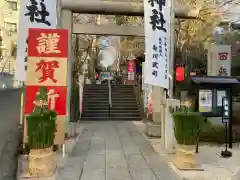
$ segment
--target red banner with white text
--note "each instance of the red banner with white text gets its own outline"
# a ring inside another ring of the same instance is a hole
[[[62,29],[37,29],[29,28],[28,45],[28,55],[26,85],[26,93],[25,114],[28,115],[32,112],[36,103],[36,97],[39,93],[40,87],[44,86],[47,90],[48,106],[50,110],[54,110],[58,113],[57,124],[57,131],[55,135],[55,144],[60,144],[64,143],[65,135],[65,130],[64,128],[66,112],[67,78],[68,43],[68,30]]]

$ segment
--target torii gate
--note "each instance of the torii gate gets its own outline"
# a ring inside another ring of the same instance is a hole
[[[78,24],[73,24],[73,13],[88,14],[116,15],[135,16],[144,16],[144,6],[142,3],[120,2],[99,1],[81,0],[61,0],[60,3],[60,27],[68,30],[69,34],[68,35],[68,52],[72,52],[72,34],[83,34],[102,35],[125,36],[144,36],[144,28],[142,27],[125,26],[107,25]],[[179,3],[176,2],[176,0],[172,0],[176,6],[175,11],[175,17],[185,19],[193,19],[197,16],[193,13],[190,13],[188,9],[184,7]],[[68,79],[67,112],[67,120],[69,123],[70,106],[71,84],[71,67],[73,60],[72,55],[73,54],[69,53],[68,62]],[[170,66],[170,69],[173,69],[173,62]]]
[[[103,25],[81,24],[72,24],[72,13],[89,14],[117,15],[134,16],[144,16],[144,7],[142,3],[121,2],[97,1],[68,0],[61,0],[61,17],[60,26],[69,30],[69,33],[80,34],[106,35],[123,36],[144,36],[144,28],[142,27],[125,26],[107,25]],[[187,8],[178,3],[177,2],[178,7],[175,10],[175,17],[185,19],[194,19],[196,16],[196,14],[189,12]]]

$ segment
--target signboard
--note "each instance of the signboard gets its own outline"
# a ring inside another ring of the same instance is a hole
[[[215,50],[217,62],[217,72],[219,76],[231,76],[231,46],[227,45],[218,45],[214,47],[216,48]]]
[[[144,10],[145,32],[145,36],[146,58],[144,68],[145,66],[144,73],[144,82],[151,85],[159,86],[165,88],[169,89],[169,81],[168,77],[169,71],[170,49],[170,23],[171,18],[170,14],[171,0],[161,1],[149,1],[145,0],[144,3]]]
[[[66,106],[67,84],[67,69],[68,47],[68,31],[63,29],[33,29],[29,28],[28,51],[27,73],[26,86],[26,93],[25,114],[28,115],[33,111],[34,107],[34,102],[39,91],[42,86],[47,87],[48,105],[49,109],[57,111],[58,116],[56,124],[57,124],[57,130],[55,134],[54,144],[60,144],[64,143],[65,137],[65,130],[64,128],[66,112]]]
[[[232,57],[231,52],[231,46],[229,45],[223,45],[213,44],[212,44],[210,49],[209,47],[209,58],[211,59],[208,59],[208,75],[215,76],[231,76],[231,61]]]
[[[212,90],[208,90],[200,89],[199,92],[199,112],[212,112],[213,102],[212,104],[213,99]]]
[[[27,65],[28,57],[27,59],[28,45],[28,29],[31,28],[48,28],[46,29],[56,28],[57,24],[57,0],[36,0],[32,1],[28,0],[21,0],[20,4],[21,10],[20,8],[19,22],[18,33],[17,48],[16,69],[15,79],[21,81],[25,81],[26,79],[26,73]]]
[[[101,72],[100,74],[100,78],[99,78],[101,81],[110,79],[111,81],[113,78],[113,74],[112,76],[111,72]]]
[[[229,106],[229,101],[227,97],[226,96],[222,98],[222,123],[228,123],[229,119],[229,109],[230,111]]]

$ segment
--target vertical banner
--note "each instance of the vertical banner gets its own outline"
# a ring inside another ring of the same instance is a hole
[[[20,5],[19,25],[18,30],[17,51],[16,66],[16,70],[15,79],[21,81],[25,81],[26,79],[27,62],[28,40],[28,29],[31,28],[45,28],[49,29],[56,28],[57,24],[57,0],[25,0],[21,0]]]
[[[135,79],[135,71],[134,73],[135,69],[135,60],[128,60],[128,80],[130,81],[134,81]]]
[[[67,71],[68,49],[68,31],[63,29],[29,29],[28,50],[27,76],[26,83],[26,93],[25,114],[28,115],[33,111],[34,107],[34,103],[36,96],[39,92],[41,86],[47,87],[48,105],[49,109],[56,111],[58,115],[57,122],[57,130],[55,134],[55,144],[60,144],[64,143],[65,137],[65,130],[64,128],[66,112],[66,105],[67,83]]]
[[[171,4],[171,0],[157,1],[152,1],[144,0],[144,10],[145,32],[145,49],[146,55],[144,75],[144,82],[147,84],[158,86],[169,89],[169,81],[168,76],[169,72],[170,50],[170,33],[171,35],[170,26],[171,17],[170,14]]]

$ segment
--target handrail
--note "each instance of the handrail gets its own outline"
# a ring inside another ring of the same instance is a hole
[[[112,99],[111,95],[112,97],[111,86],[111,82],[109,78],[108,77],[108,82],[109,96],[109,115],[110,117],[110,113],[112,105]]]

